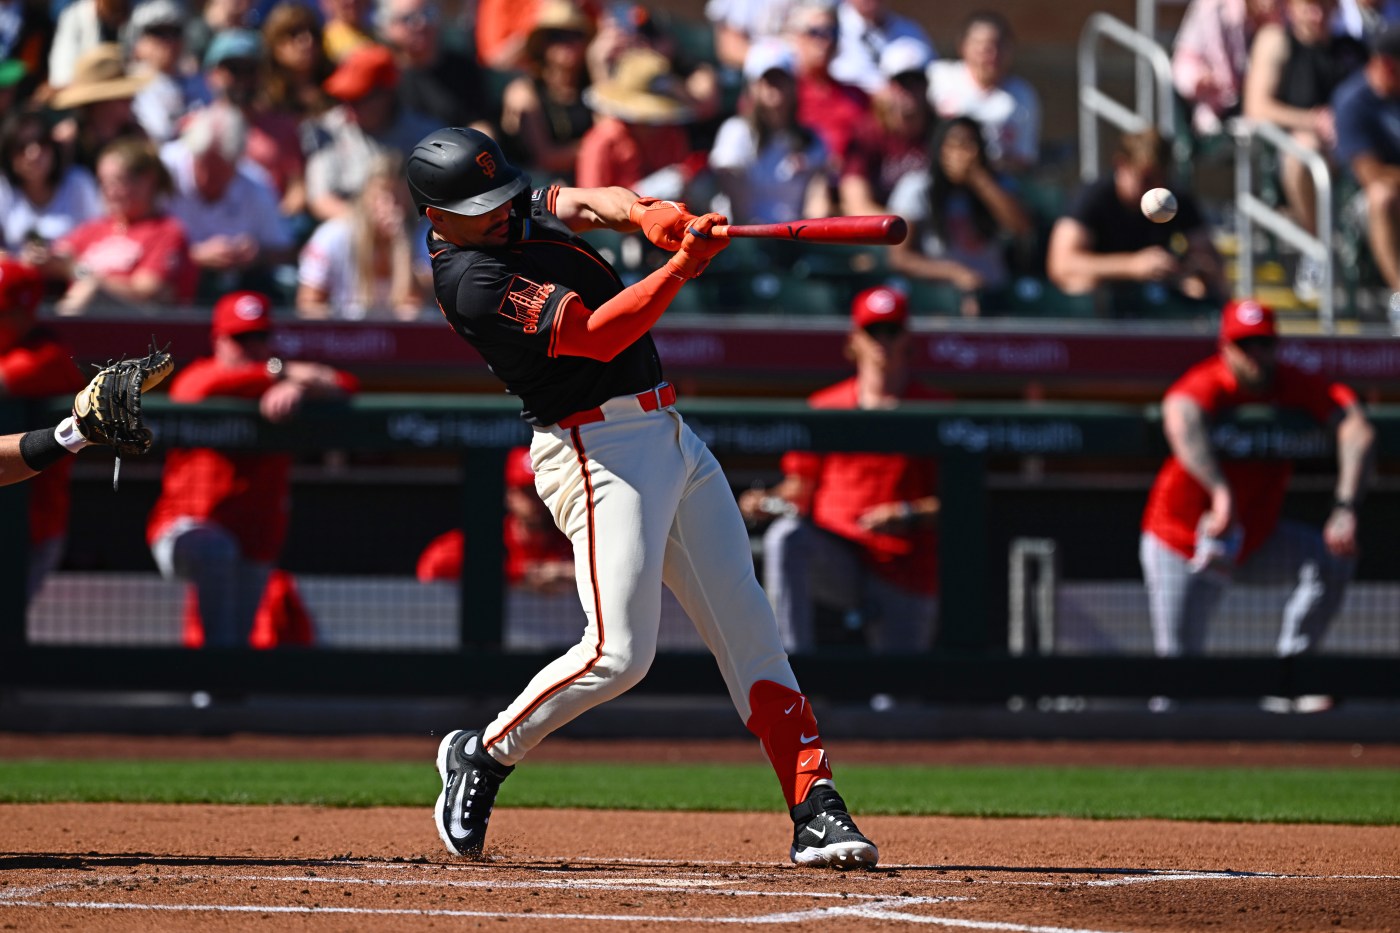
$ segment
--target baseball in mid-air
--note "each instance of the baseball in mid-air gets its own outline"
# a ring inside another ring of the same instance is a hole
[[[1171,191],[1165,188],[1158,187],[1147,191],[1142,197],[1140,203],[1141,210],[1144,216],[1155,223],[1165,223],[1169,221],[1178,213],[1178,203],[1176,197]]]

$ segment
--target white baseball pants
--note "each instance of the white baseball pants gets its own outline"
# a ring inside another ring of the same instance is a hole
[[[603,404],[606,420],[571,428],[536,428],[531,450],[537,491],[573,544],[579,593],[588,620],[581,641],[539,672],[526,688],[486,729],[486,745],[495,759],[513,766],[546,736],[587,710],[626,691],[644,677],[656,653],[663,583],[671,589],[716,659],[741,720],[750,719],[749,690],[756,681],[765,680],[798,690],[769,603],[756,578],[746,529],[720,464],[673,407],[645,413],[634,397],[617,397]]]

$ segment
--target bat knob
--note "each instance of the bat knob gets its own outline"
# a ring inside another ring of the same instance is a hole
[[[890,221],[886,230],[885,242],[890,245],[902,243],[906,238],[908,231],[908,225],[906,221],[903,217],[896,215],[891,215]]]

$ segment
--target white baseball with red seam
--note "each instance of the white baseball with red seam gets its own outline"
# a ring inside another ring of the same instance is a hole
[[[1165,223],[1174,218],[1178,210],[1178,203],[1174,194],[1169,189],[1158,187],[1147,191],[1141,198],[1140,205],[1143,215],[1155,223]]]

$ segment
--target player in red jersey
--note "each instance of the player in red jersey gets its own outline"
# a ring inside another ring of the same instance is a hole
[[[1295,584],[1285,606],[1276,652],[1282,657],[1316,649],[1337,611],[1352,573],[1357,546],[1357,514],[1372,454],[1374,431],[1352,390],[1277,360],[1278,338],[1273,311],[1254,300],[1236,300],[1224,307],[1218,354],[1193,366],[1167,391],[1163,404],[1164,428],[1172,453],[1156,477],[1143,518],[1140,555],[1149,597],[1155,651],[1159,656],[1198,655],[1204,651],[1207,625],[1230,582]],[[1293,466],[1287,458],[1221,460],[1211,446],[1211,421],[1242,405],[1266,405],[1279,409],[1300,409],[1336,432],[1338,472],[1333,505],[1322,529],[1279,518]]]

